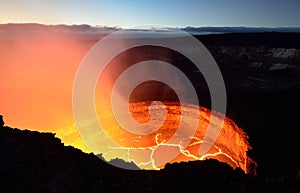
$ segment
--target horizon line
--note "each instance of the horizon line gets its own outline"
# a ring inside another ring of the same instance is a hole
[[[176,29],[196,28],[254,28],[252,29],[258,28],[262,29],[267,28],[271,29],[286,28],[300,28],[300,26],[247,26],[237,25],[235,26],[231,25],[225,26],[227,25],[217,26],[210,25],[202,26],[193,26],[189,25],[183,26],[171,26],[156,24],[151,25],[147,24],[149,25],[144,25],[144,27],[150,27],[152,26],[165,28]],[[49,24],[30,22],[15,22],[1,23],[0,21],[0,25],[34,25],[53,26],[71,26],[69,27],[76,26],[86,26],[96,28],[105,28],[124,29],[133,29],[137,27],[143,27],[143,26],[124,27],[116,25],[112,26],[108,25],[103,25],[99,24],[93,25],[85,23],[77,24],[67,24],[63,23],[57,24]]]

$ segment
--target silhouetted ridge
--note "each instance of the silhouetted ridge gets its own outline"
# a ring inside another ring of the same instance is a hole
[[[196,38],[201,41],[204,45],[208,47],[213,46],[224,46],[237,47],[235,46],[242,47],[260,47],[258,46],[269,48],[300,48],[300,33],[293,33],[267,32],[262,33],[237,33],[219,34],[199,35],[195,35]]]
[[[244,174],[240,169],[234,170],[225,163],[221,163],[215,160],[198,161],[183,163],[167,164],[164,170],[156,171],[150,171],[140,170],[136,171],[117,168],[106,163],[92,154],[87,154],[70,146],[64,146],[58,138],[55,138],[55,134],[49,133],[41,133],[32,131],[15,129],[8,127],[4,127],[0,123],[0,151],[1,155],[0,166],[0,183],[1,191],[5,192],[56,193],[69,193],[76,192],[80,193],[97,192],[144,192],[226,192],[231,193],[236,192],[240,193],[247,192],[300,192],[300,176],[283,176],[270,178],[260,177],[256,177]]]

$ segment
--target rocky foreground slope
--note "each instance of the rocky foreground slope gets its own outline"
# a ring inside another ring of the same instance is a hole
[[[234,170],[226,164],[214,160],[198,161],[185,163],[169,164],[163,169],[159,171],[146,171],[142,170],[136,171],[127,170],[116,168],[106,163],[92,154],[86,154],[70,146],[64,146],[58,138],[53,133],[42,133],[25,130],[14,129],[6,126],[1,122],[0,127],[0,151],[1,155],[0,166],[0,183],[1,191],[6,192],[54,193],[97,192],[166,192],[235,192],[241,193],[246,192],[293,192],[295,193],[300,191],[300,175],[289,175],[268,177],[247,175],[242,171],[238,169]]]

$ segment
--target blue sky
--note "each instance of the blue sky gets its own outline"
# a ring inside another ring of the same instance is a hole
[[[148,25],[158,25],[174,27],[199,26],[239,26],[262,27],[300,27],[300,0],[206,0],[148,0],[97,0],[63,0],[59,1],[51,0],[0,0],[0,23],[32,23],[55,24],[84,24],[110,26],[129,27]]]

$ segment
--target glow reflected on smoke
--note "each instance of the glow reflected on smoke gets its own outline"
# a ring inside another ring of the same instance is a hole
[[[84,59],[79,69],[75,80],[73,92],[73,110],[76,123],[80,133],[90,149],[96,153],[101,146],[124,148],[120,144],[120,140],[113,137],[114,133],[126,133],[140,138],[152,134],[157,137],[156,133],[160,130],[167,120],[167,116],[161,114],[149,118],[149,124],[137,122],[131,118],[130,112],[128,108],[130,96],[135,87],[144,82],[151,80],[161,82],[172,88],[181,103],[186,102],[198,105],[198,98],[195,89],[186,76],[178,69],[162,61],[148,60],[135,64],[132,68],[127,66],[123,66],[122,62],[115,64],[115,68],[111,69],[108,74],[103,73],[110,61],[122,53],[129,49],[149,45],[154,47],[164,47],[181,54],[193,62],[200,72],[202,72],[211,93],[212,109],[218,109],[225,113],[226,105],[226,94],[223,79],[216,63],[205,47],[196,39],[185,32],[177,31],[182,34],[182,38],[175,37],[163,38],[153,38],[161,33],[156,31],[153,36],[148,34],[149,38],[144,38],[145,33],[140,36],[135,32],[122,31],[122,30],[111,34],[100,41],[91,49]],[[197,128],[199,119],[188,119],[185,111],[180,110],[178,126],[173,136],[166,140],[163,145],[157,145],[157,140],[155,149],[139,149],[134,149],[141,157],[155,158],[155,167],[159,167],[176,158],[180,152],[174,150],[174,145],[185,149],[190,142]],[[211,148],[219,133],[224,119],[224,114],[217,113],[213,111],[211,118],[199,149],[199,154],[203,155]],[[94,95],[98,81],[98,77],[101,77],[99,82],[101,93],[98,99],[96,98],[97,115],[95,107]],[[199,111],[193,111],[195,117],[199,117]],[[135,76],[125,76],[129,69],[130,74],[135,74]],[[189,129],[183,124],[185,122],[189,123]],[[91,120],[89,125],[85,124],[86,120]],[[190,121],[185,121],[181,117],[185,117]],[[124,59],[130,61],[131,56]],[[114,78],[110,78],[113,73]],[[105,81],[101,83],[101,78]],[[163,108],[159,108],[161,113]],[[139,69],[130,71],[135,68]]]

